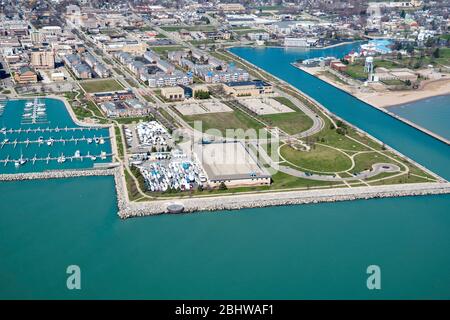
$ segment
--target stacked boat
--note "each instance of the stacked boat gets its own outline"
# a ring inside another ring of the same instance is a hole
[[[182,191],[190,190],[203,183],[206,182],[206,178],[202,172],[202,170],[199,165],[191,161],[179,161],[175,162],[170,162],[166,163],[160,162],[151,163],[151,164],[139,167],[141,172],[144,177],[147,189],[153,192],[164,192],[169,190]]]
[[[166,146],[167,142],[170,137],[167,131],[159,122],[155,121],[148,122],[143,122],[138,124],[136,128],[137,133],[140,144],[144,147],[157,147]],[[127,140],[130,136],[128,132]]]

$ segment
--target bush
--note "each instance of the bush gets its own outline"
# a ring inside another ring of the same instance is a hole
[[[223,182],[221,182],[219,186],[219,190],[227,190],[228,189],[225,183]]]
[[[197,99],[209,99],[210,97],[210,93],[208,91],[204,91],[200,90],[195,92],[194,97]]]

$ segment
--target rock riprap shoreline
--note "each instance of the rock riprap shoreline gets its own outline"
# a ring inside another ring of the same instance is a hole
[[[445,182],[443,183],[421,183],[405,185],[374,186],[368,187],[343,188],[297,191],[275,192],[271,193],[265,192],[263,198],[260,193],[211,197],[202,197],[185,199],[163,200],[157,200],[146,202],[130,203],[118,213],[121,218],[126,218],[168,213],[168,206],[174,203],[181,204],[184,208],[184,212],[231,210],[237,210],[247,208],[256,208],[272,206],[307,204],[325,202],[331,202],[378,198],[409,196],[415,196],[435,194],[446,194],[450,193],[450,183]]]

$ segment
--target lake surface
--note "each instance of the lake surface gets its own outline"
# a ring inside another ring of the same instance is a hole
[[[447,139],[450,139],[450,95],[445,95],[425,99],[397,106],[390,107],[389,110],[400,116],[418,124],[419,125],[436,133]]]
[[[91,127],[83,130],[73,130],[65,131],[64,128],[80,128],[71,118],[63,102],[56,99],[39,99],[40,102],[45,103],[46,107],[45,117],[40,118],[35,124],[30,123],[30,119],[24,119],[24,114],[32,112],[25,111],[27,102],[33,102],[33,98],[29,100],[11,100],[7,102],[4,112],[0,119],[0,128],[7,128],[6,133],[0,133],[0,156],[0,160],[17,160],[22,157],[29,160],[23,165],[17,168],[13,162],[0,163],[0,173],[36,172],[59,169],[90,168],[94,163],[111,162],[111,157],[100,158],[101,152],[111,154],[111,145],[109,139],[105,138],[109,136],[109,129]],[[81,156],[92,155],[97,156],[95,161],[88,158],[68,159],[63,163],[58,163],[56,159],[62,155],[69,157],[73,156],[78,149]],[[93,141],[89,143],[85,140],[61,142],[57,140],[97,138],[104,137],[104,145]],[[27,129],[33,130],[38,129],[52,129],[59,128],[58,132],[52,131],[26,132]],[[47,161],[30,161],[34,157],[41,159],[49,157],[54,160]],[[28,141],[37,141],[42,138],[43,143],[19,143]],[[9,128],[15,130],[20,129],[25,131],[19,132],[9,132]],[[50,145],[46,143],[51,138],[57,141]],[[6,138],[10,141],[3,145]],[[18,142],[15,146],[14,141]]]
[[[223,298],[246,299],[337,299],[341,298],[372,299],[450,299],[450,195],[380,199],[310,205],[276,207],[235,211],[162,216],[121,220],[117,216],[113,177],[83,177],[72,179],[0,183],[0,298],[80,298],[219,299]],[[287,79],[323,103],[326,107],[378,137],[387,138],[390,144],[400,147],[404,153],[429,165],[431,169],[449,178],[448,147],[372,108],[320,81],[315,81],[289,65],[295,58],[311,55],[346,53],[344,46],[320,53],[318,49],[310,52],[256,49],[235,49],[249,60],[263,64],[278,76]],[[82,274],[82,291],[66,290],[66,266],[79,264]],[[381,266],[382,291],[369,291],[366,286],[366,267],[373,264]],[[428,160],[424,155],[425,151],[431,153]]]

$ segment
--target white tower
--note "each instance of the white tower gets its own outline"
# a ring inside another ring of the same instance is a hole
[[[373,82],[375,79],[374,74],[373,76],[374,64],[373,57],[367,57],[365,61],[364,71],[368,73],[368,80],[369,82]]]
[[[364,70],[365,72],[370,74],[373,73],[373,67],[374,69],[373,61],[373,57],[367,57],[365,61],[365,65]]]

